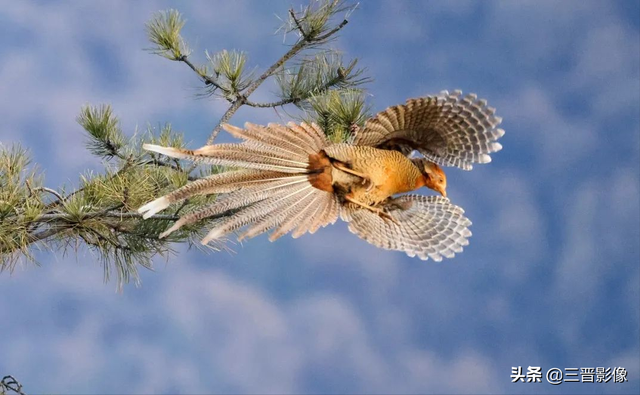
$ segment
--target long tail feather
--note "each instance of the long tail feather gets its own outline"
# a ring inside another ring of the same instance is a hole
[[[159,153],[163,155],[179,159],[189,159],[190,155],[194,152],[190,150],[181,149],[173,147],[166,147],[153,144],[143,144],[142,148],[145,150],[154,152]]]
[[[244,129],[227,124],[223,124],[222,127],[235,137],[247,139],[246,140],[245,144],[260,146],[266,146],[275,151],[285,155],[289,155],[292,158],[305,159],[309,157],[306,151],[285,138],[281,136],[269,133],[265,128],[256,125],[246,124],[252,126]]]
[[[306,123],[298,124],[292,123],[294,122],[289,122],[287,125],[290,129],[299,134],[308,134],[318,147],[324,147],[330,144],[328,140],[326,136],[319,126],[314,123],[309,127]]]
[[[193,196],[210,194],[215,193],[226,193],[231,192],[240,188],[247,183],[254,182],[269,181],[278,178],[283,178],[290,177],[290,174],[275,172],[263,172],[252,170],[240,170],[212,175],[208,177],[194,181],[164,196],[144,205],[138,209],[139,213],[143,214],[143,218],[146,219],[165,209],[171,204],[176,203]]]
[[[314,154],[318,152],[322,147],[318,147],[311,143],[308,138],[305,134],[299,133],[283,125],[273,124],[275,123],[271,123],[267,125],[267,132],[279,137],[284,138],[297,146],[302,148],[306,154]]]
[[[278,228],[270,235],[269,240],[274,241],[297,227],[303,221],[310,211],[315,210],[315,204],[318,198],[317,194],[309,193],[300,203],[299,207],[296,207],[295,212],[288,216],[287,221],[281,221]]]
[[[279,226],[284,222],[289,222],[299,216],[299,214],[303,212],[309,200],[313,198],[313,190],[309,191],[292,205],[287,207],[283,207],[277,212],[272,213],[271,215],[257,222],[237,238],[241,240],[245,238],[251,238],[265,232],[274,227]],[[273,241],[272,237],[268,238]]]
[[[243,139],[241,143],[207,145],[195,150],[184,149],[145,144],[144,149],[174,158],[210,164],[237,167],[241,169],[208,177],[188,184],[139,208],[144,218],[149,218],[172,204],[196,195],[222,194],[215,202],[201,209],[184,215],[159,237],[165,237],[183,227],[208,218],[220,218],[202,242],[206,243],[246,226],[249,228],[239,237],[252,237],[276,228],[269,239],[274,240],[293,230],[295,238],[307,232],[314,232],[321,226],[335,222],[339,214],[335,194],[327,191],[332,180],[324,180],[326,185],[318,182],[318,170],[326,166],[322,160],[322,151],[329,143],[321,129],[316,124],[284,125],[271,124],[264,126],[247,123],[244,129],[223,123],[223,128],[236,137]]]
[[[309,230],[309,233],[313,234],[320,228],[333,223],[337,220],[338,216],[337,207],[337,198],[333,195],[329,195],[327,194],[324,200],[323,210],[318,213],[316,218]]]
[[[249,132],[255,134],[259,133],[265,135],[269,135],[269,138],[274,140],[274,142],[270,143],[272,146],[281,147],[295,151],[303,155],[308,155],[312,148],[306,146],[294,133],[287,133],[280,129],[271,129],[267,126],[256,125],[248,122],[245,125],[245,129]]]
[[[219,238],[243,226],[251,223],[273,213],[282,207],[286,207],[299,199],[299,194],[305,190],[313,187],[309,185],[302,188],[299,188],[283,196],[274,197],[260,201],[238,212],[227,218],[217,226],[212,229],[202,241],[202,244],[205,245],[211,241]]]
[[[318,212],[320,211],[322,198],[321,196],[317,196],[316,200],[314,201],[314,205],[307,210],[304,215],[301,222],[297,227],[292,233],[292,238],[297,238],[308,232],[315,219]]]
[[[314,154],[318,152],[323,146],[318,144],[309,133],[306,129],[302,133],[296,129],[283,125],[271,123],[268,126],[270,132],[282,135],[293,135],[295,139],[300,142],[302,146],[307,148],[306,151],[309,154]]]
[[[277,171],[289,173],[297,173],[304,172],[308,164],[302,161],[298,161],[280,157],[271,152],[266,149],[261,149],[241,144],[224,144],[205,146],[197,150],[190,150],[146,144],[142,147],[150,151],[157,152],[170,157],[215,165],[232,166],[269,171]]]
[[[301,179],[296,181],[289,181],[284,185],[272,185],[269,187],[257,186],[249,190],[241,190],[228,195],[201,210],[182,216],[172,227],[160,235],[161,239],[184,226],[195,223],[209,217],[217,216],[236,209],[241,208],[272,197],[278,197],[289,192],[297,189],[306,183],[306,179]]]

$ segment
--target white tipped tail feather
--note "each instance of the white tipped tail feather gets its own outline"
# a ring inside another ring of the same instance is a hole
[[[312,187],[310,180],[310,157],[322,150],[328,143],[323,131],[315,124],[283,125],[270,124],[266,127],[247,123],[244,130],[224,123],[224,128],[235,136],[246,140],[242,143],[208,145],[196,150],[190,150],[147,144],[143,145],[144,149],[174,158],[238,167],[243,170],[226,172],[195,181],[169,194],[144,205],[138,210],[145,218],[149,218],[172,204],[198,194],[220,194],[217,200],[209,206],[183,216],[158,237],[163,238],[183,227],[202,220],[215,219],[214,227],[202,241],[203,245],[220,238],[245,226],[250,226],[244,237],[252,237],[274,228],[272,240],[292,231],[297,236],[309,231],[313,232],[320,227],[336,221],[339,214],[339,203],[335,194]]]
[[[155,200],[144,205],[138,209],[138,213],[143,214],[143,219],[147,219],[166,208],[170,205],[170,200],[166,197],[162,197]]]
[[[177,148],[171,147],[165,147],[157,145],[151,144],[143,144],[142,148],[145,150],[155,152],[167,156],[174,158],[183,159],[187,159],[188,155],[181,150]]]
[[[180,222],[178,221],[176,221],[170,228],[160,234],[159,235],[160,240],[161,239],[165,238],[175,231],[179,229],[181,226]]]

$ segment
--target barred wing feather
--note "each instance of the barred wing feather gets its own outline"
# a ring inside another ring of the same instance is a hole
[[[349,223],[349,230],[371,244],[384,249],[402,251],[411,257],[416,256],[423,260],[430,258],[436,261],[441,261],[443,257],[451,258],[466,246],[471,233],[468,229],[472,222],[463,215],[464,211],[459,207],[451,204],[447,198],[436,196],[405,195],[391,200],[384,206],[385,210],[393,219],[385,218],[373,212],[350,206],[345,206],[342,213],[342,218]]]
[[[364,128],[358,131],[354,138],[353,144],[397,150],[407,155],[416,149],[428,159],[440,165],[459,167],[466,170],[471,170],[474,163],[487,163],[491,161],[490,154],[498,151],[503,147],[496,141],[504,135],[504,130],[497,127],[503,119],[494,115],[495,109],[488,106],[486,100],[477,98],[475,94],[463,96],[461,91],[442,91],[439,95],[410,99],[403,105],[389,107],[366,122]]]

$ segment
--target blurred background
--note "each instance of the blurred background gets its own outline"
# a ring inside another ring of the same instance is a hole
[[[0,375],[13,374],[30,393],[631,393],[640,391],[640,181],[640,3],[636,1],[584,1],[452,2],[362,1],[333,47],[344,51],[346,60],[356,56],[375,80],[367,85],[372,112],[417,96],[458,89],[485,97],[504,119],[503,150],[493,156],[493,162],[468,172],[449,169],[449,198],[466,209],[474,234],[463,254],[441,263],[425,262],[368,245],[339,224],[293,241],[289,236],[271,244],[264,236],[233,247],[235,253],[206,254],[177,246],[178,253],[167,260],[157,259],[155,272],[143,271],[141,288],[129,285],[119,294],[113,282],[104,285],[100,265],[91,253],[60,255],[37,253],[41,268],[25,263],[12,274],[0,273],[0,334]],[[304,3],[289,1],[134,2],[116,1],[70,2],[5,2],[0,10],[0,142],[25,145],[46,175],[46,186],[77,185],[80,172],[103,167],[84,147],[84,133],[74,120],[83,104],[111,103],[126,132],[170,122],[195,147],[202,145],[228,104],[220,100],[196,98],[201,83],[184,65],[149,54],[143,25],[155,11],[175,7],[188,19],[183,34],[202,63],[205,50],[239,49],[248,52],[249,65],[263,71],[287,50],[281,33],[274,33],[291,5],[297,9]],[[543,368],[624,367],[629,373],[627,383],[511,383],[512,366]],[[231,123],[290,121],[288,111],[241,109]],[[268,82],[251,97],[257,101],[272,100],[276,87]]]

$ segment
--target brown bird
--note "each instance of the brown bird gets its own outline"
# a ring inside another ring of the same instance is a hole
[[[461,91],[443,91],[439,95],[410,99],[403,105],[390,107],[368,120],[362,129],[357,129],[351,143],[332,144],[316,124],[258,125],[247,123],[244,129],[225,124],[224,129],[234,136],[243,139],[242,143],[208,145],[196,150],[189,150],[145,144],[144,148],[170,157],[239,168],[197,180],[141,207],[139,211],[147,218],[173,204],[192,196],[202,194],[220,194],[214,203],[200,210],[183,216],[160,236],[165,237],[181,227],[209,217],[223,215],[203,240],[203,245],[244,227],[239,239],[252,237],[272,229],[271,242],[291,231],[294,238],[333,223],[340,217],[349,223],[350,231],[372,244],[385,249],[404,251],[410,256],[439,261],[444,257],[452,257],[468,243],[470,221],[463,215],[464,211],[446,198],[446,177],[440,165],[471,169],[473,163],[487,163],[491,161],[490,154],[503,148],[497,141],[505,132],[498,127],[502,119],[493,115],[495,110],[472,94],[463,97]],[[394,195],[415,190],[423,186],[439,192],[442,196]],[[410,157],[415,150],[423,157]]]

